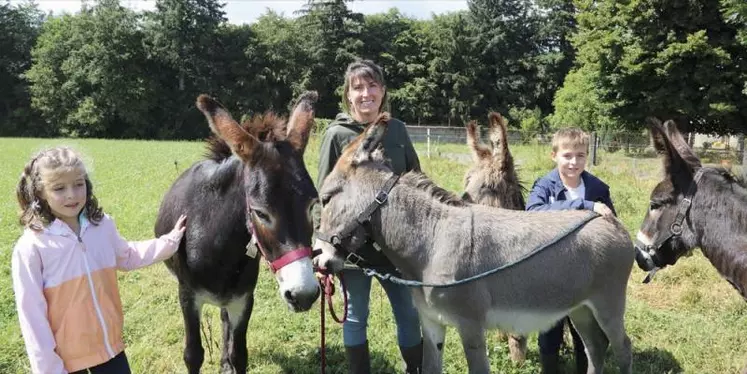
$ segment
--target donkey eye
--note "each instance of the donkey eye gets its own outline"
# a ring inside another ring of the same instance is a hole
[[[268,223],[271,221],[269,215],[261,211],[254,209],[253,211],[256,216],[261,220]]]
[[[320,202],[322,206],[325,206],[329,201],[331,197],[331,194],[325,194],[320,197]]]
[[[650,202],[649,210],[655,210],[660,208],[661,206],[661,204],[656,202]]]

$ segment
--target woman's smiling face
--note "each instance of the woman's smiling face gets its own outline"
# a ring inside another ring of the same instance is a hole
[[[348,95],[348,99],[350,104],[351,114],[358,122],[368,123],[374,120],[380,111],[385,91],[384,87],[372,79],[366,77],[356,76],[351,79]]]

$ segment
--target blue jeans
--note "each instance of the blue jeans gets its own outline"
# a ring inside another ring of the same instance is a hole
[[[342,271],[348,298],[348,314],[347,319],[343,326],[343,341],[345,346],[349,347],[364,344],[367,340],[367,322],[369,314],[370,291],[372,282],[371,278],[365,275],[360,269],[346,269]],[[397,337],[399,346],[404,348],[415,346],[421,342],[421,331],[418,313],[413,303],[410,291],[407,287],[386,281],[379,281],[389,299],[397,327]]]

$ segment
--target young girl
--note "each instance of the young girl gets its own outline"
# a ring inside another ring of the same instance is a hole
[[[119,234],[112,219],[103,213],[92,193],[92,186],[81,158],[69,147],[57,147],[40,152],[26,164],[17,188],[17,198],[22,211],[20,221],[25,230],[15,246],[12,257],[12,276],[19,321],[33,373],[55,374],[72,372],[89,373],[130,373],[122,339],[123,315],[115,270],[133,270],[163,260],[176,253],[185,228],[185,216],[181,216],[170,233],[156,239],[138,242],[127,242]]]

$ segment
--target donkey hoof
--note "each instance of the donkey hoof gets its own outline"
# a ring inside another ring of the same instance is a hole
[[[234,369],[232,365],[228,362],[223,362],[221,365],[220,374],[235,374],[237,373]]]

